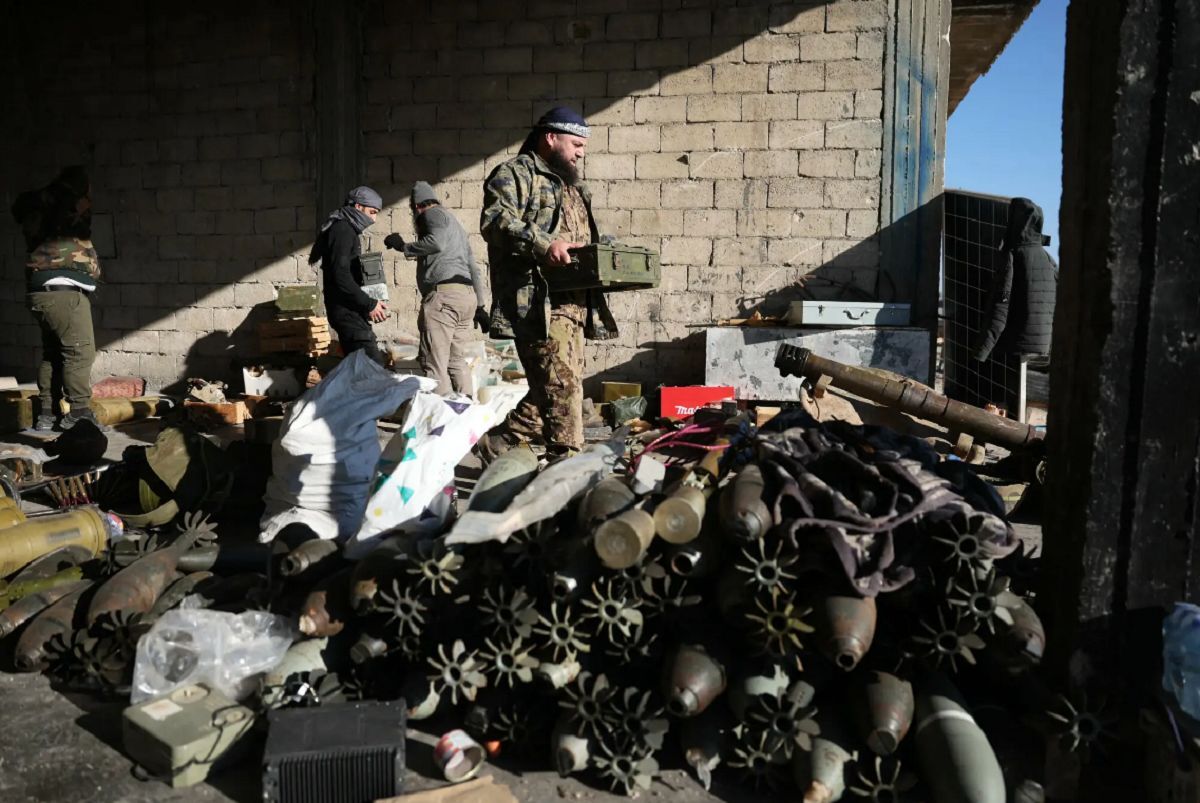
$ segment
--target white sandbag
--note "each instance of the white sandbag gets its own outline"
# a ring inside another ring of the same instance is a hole
[[[358,532],[345,546],[345,555],[353,560],[365,556],[388,534],[396,532],[435,532],[441,529],[449,517],[452,508],[455,468],[483,434],[499,420],[494,406],[477,404],[464,396],[449,399],[423,391],[413,400],[401,429],[387,445],[379,459],[374,488]]]
[[[262,543],[271,541],[284,526],[298,520],[311,525],[321,538],[347,538],[357,531],[362,518],[380,452],[377,430],[377,419],[392,413],[421,389],[431,389],[437,385],[431,378],[393,375],[359,349],[342,361],[321,383],[305,392],[291,407],[272,450],[273,475],[268,482],[264,500],[266,508],[260,523]],[[304,511],[316,514],[305,519]]]

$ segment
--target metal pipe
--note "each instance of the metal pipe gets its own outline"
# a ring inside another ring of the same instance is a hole
[[[887,371],[857,367],[815,355],[807,348],[782,344],[777,351],[775,365],[782,375],[801,377],[815,384],[823,377],[829,377],[829,384],[877,403],[944,426],[953,431],[966,434],[1006,448],[1028,447],[1045,436],[1034,427],[992,414],[977,407],[953,400],[905,377]]]

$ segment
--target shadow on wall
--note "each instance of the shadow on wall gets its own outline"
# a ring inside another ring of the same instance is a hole
[[[225,2],[188,7],[145,4],[121,13],[70,0],[49,8],[17,4],[4,11],[5,96],[10,108],[0,141],[7,152],[27,155],[0,167],[6,209],[18,188],[38,186],[66,162],[92,165],[96,208],[114,214],[118,257],[104,264],[108,284],[98,302],[98,348],[176,359],[176,377],[241,347],[239,320],[273,295],[272,284],[318,281],[305,259],[319,219],[329,210],[318,208],[319,122],[329,95],[346,89],[321,80],[337,66],[318,62],[320,6],[271,0],[250,6]],[[358,170],[349,170],[344,184],[371,183],[392,209],[381,215],[368,249],[388,230],[412,232],[405,199],[413,179],[440,181],[446,205],[475,213],[485,173],[515,150],[538,115],[554,102],[572,103],[595,121],[657,83],[733,50],[766,30],[792,30],[793,21],[818,12],[823,30],[824,2],[763,2],[661,13],[631,3],[605,3],[606,14],[587,14],[585,3],[562,8],[546,3],[449,4],[428,1],[399,4],[356,3],[346,13],[362,17],[356,31],[361,70],[348,85],[358,98],[357,118],[344,121],[351,138],[361,141]],[[23,309],[23,268],[14,224],[3,214],[3,318],[22,322],[3,337],[12,346],[34,346],[37,329]],[[626,326],[637,327],[635,349],[660,344],[665,354],[653,368],[683,375],[695,341],[690,333],[654,329],[656,314],[652,307],[627,316]],[[411,265],[387,256],[397,276],[392,299],[397,317],[380,332],[383,339],[414,328],[418,303]],[[736,308],[711,309],[711,317],[729,317],[772,300],[775,290],[758,298],[738,287]],[[830,288],[854,285],[839,261],[816,271],[830,274]],[[77,28],[81,47],[63,59],[54,44]],[[783,263],[776,276],[792,285],[808,270]],[[144,374],[148,358],[108,367]],[[594,167],[596,183],[625,180]],[[657,306],[687,303],[663,296]],[[14,364],[33,357],[13,352]],[[475,235],[476,256],[485,252]]]

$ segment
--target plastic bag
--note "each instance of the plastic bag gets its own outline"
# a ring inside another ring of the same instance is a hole
[[[269,542],[289,523],[302,520],[323,539],[347,538],[359,530],[380,451],[377,429],[378,418],[392,413],[423,388],[430,390],[437,386],[434,380],[423,377],[399,376],[386,371],[360,349],[345,359],[318,385],[304,393],[292,407],[272,451],[273,472],[264,496],[265,510],[261,523],[260,541]]]
[[[1179,705],[1190,716],[1200,719],[1200,607],[1186,603],[1176,603],[1171,613],[1166,616],[1163,623],[1163,688],[1174,696]]]
[[[243,699],[256,689],[255,676],[274,668],[282,659],[295,637],[295,631],[290,621],[284,617],[260,611],[250,611],[238,614],[200,609],[196,610],[172,610],[163,615],[138,642],[131,699],[134,704],[161,696],[185,685],[202,682],[234,699]]]

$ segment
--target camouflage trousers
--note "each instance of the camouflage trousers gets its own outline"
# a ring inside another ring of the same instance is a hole
[[[497,435],[515,437],[522,440],[543,440],[549,452],[559,453],[581,449],[584,445],[582,414],[583,333],[585,309],[578,304],[563,304],[552,308],[549,324],[549,338],[545,340],[516,340],[517,351],[529,384],[529,391],[502,423],[493,430]]]

